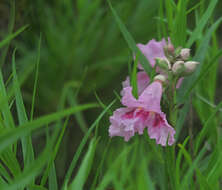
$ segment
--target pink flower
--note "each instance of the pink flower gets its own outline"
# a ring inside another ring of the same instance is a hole
[[[148,60],[152,67],[154,67],[155,63],[155,58],[166,58],[164,52],[164,46],[166,46],[166,42],[164,38],[160,41],[159,42],[153,39],[149,41],[146,45],[141,44],[137,44],[137,46],[144,55]],[[143,69],[141,65],[139,63],[138,67],[139,69]],[[168,39],[168,43],[170,43],[170,39]]]
[[[154,67],[155,63],[156,63],[155,59],[157,58],[161,58],[166,59],[166,57],[164,53],[164,47],[168,45],[169,50],[174,51],[174,49],[173,44],[172,46],[169,36],[168,39],[168,44],[167,44],[165,39],[164,38],[160,41],[156,41],[155,39],[150,40],[146,45],[141,44],[137,44],[137,46],[144,55],[148,60],[152,67]],[[177,85],[176,83],[176,88],[178,88],[181,86],[183,79],[184,78],[180,78],[178,81]],[[161,70],[161,69],[157,67],[156,72],[159,73],[164,74]],[[140,63],[138,66],[139,69],[143,70],[143,68]],[[139,84],[138,85],[139,87]]]
[[[161,111],[160,104],[161,99],[162,95],[162,85],[159,81],[155,81],[147,87],[139,96],[138,100],[133,97],[132,92],[132,87],[125,87],[123,90],[122,104],[126,106],[125,108],[120,108],[113,112],[115,113],[110,118],[111,125],[109,129],[109,134],[111,137],[116,136],[120,136],[124,137],[125,141],[128,141],[137,131],[139,134],[143,134],[144,128],[147,127],[149,135],[151,139],[156,139],[156,143],[166,147],[167,140],[168,138],[168,145],[172,145],[175,141],[174,137],[175,131],[167,122],[165,114]]]
[[[138,94],[140,95],[145,89],[149,84],[150,78],[149,80],[149,76],[145,73],[147,72],[141,71],[137,73],[137,80]],[[130,87],[130,80],[128,76],[124,82],[122,82],[123,89],[126,88],[126,87]],[[121,95],[123,95],[123,90],[121,91]]]

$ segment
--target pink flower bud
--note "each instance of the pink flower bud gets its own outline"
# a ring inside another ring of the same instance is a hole
[[[173,54],[175,49],[174,50],[174,46],[170,43],[168,44],[167,45],[167,49],[169,53]]]
[[[187,60],[189,58],[190,54],[190,49],[186,48],[182,49],[181,50],[180,55],[183,60]]]
[[[190,74],[194,72],[196,68],[199,63],[200,62],[191,61],[187,61],[189,62],[185,62],[184,65],[186,69],[185,73],[186,72],[188,74]]]
[[[172,69],[173,73],[177,75],[183,73],[185,69],[184,65],[184,61],[176,61],[173,65]]]
[[[173,45],[171,43],[167,43],[169,44],[166,44],[166,46],[164,46],[164,52],[166,57],[168,57],[174,55],[175,50]]]

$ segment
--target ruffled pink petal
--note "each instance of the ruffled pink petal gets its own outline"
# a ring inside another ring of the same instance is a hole
[[[143,92],[139,97],[138,101],[144,106],[142,106],[145,110],[158,113],[161,113],[160,100],[161,102],[162,92],[162,84],[160,82],[156,81],[155,81],[149,85]]]
[[[130,80],[128,75],[126,79],[126,80],[122,82],[122,86],[123,88],[130,87]]]
[[[137,44],[137,45],[140,50],[148,60],[152,67],[154,67],[155,63],[155,58],[159,57],[160,58],[165,58],[164,49],[163,49],[166,44],[165,38],[164,40],[163,38],[161,42],[160,40],[159,42],[153,39],[151,40],[145,45],[141,44]],[[143,69],[143,68],[140,63],[138,66],[139,69]],[[169,42],[169,39],[168,40]]]
[[[166,117],[164,113],[162,113],[158,115],[158,121],[153,120],[153,121],[152,125],[149,125],[148,128],[148,133],[151,139],[156,139],[156,143],[159,144],[163,145],[161,146],[166,146],[167,141],[168,139],[168,145],[172,145],[175,141],[174,137],[175,133],[175,131],[168,123],[166,119]]]
[[[137,73],[137,80],[138,94],[140,95],[148,85],[149,83],[149,76],[145,73],[147,72],[141,71]],[[125,81],[122,82],[122,84],[123,88],[130,87],[130,81],[128,76]],[[123,91],[121,91],[120,94],[123,95]]]
[[[142,103],[141,103],[136,99],[135,98],[132,94],[132,87],[127,87],[123,89],[122,92],[122,98],[121,103],[126,106],[129,107],[133,108],[137,108],[142,106]]]
[[[143,134],[144,129],[146,126],[146,121],[148,120],[150,113],[141,108],[137,108],[139,109],[136,109],[134,113],[134,117],[138,118],[138,120],[135,124],[135,132],[138,132],[140,135]]]
[[[111,125],[109,128],[109,136],[111,137],[115,136],[119,136],[124,137],[124,140],[127,141],[133,136],[134,136],[135,132],[134,127],[134,123],[136,122],[137,118],[123,118],[124,115],[129,112],[133,110],[129,108],[120,108],[116,110],[110,118]]]
[[[132,94],[132,87],[127,87],[122,90],[122,96],[123,94],[122,100],[122,104],[128,107],[134,108],[138,108],[139,107],[143,108],[147,111],[161,113],[160,103],[162,95],[162,85],[159,81],[155,81],[149,85],[142,93],[136,101],[135,97]]]
[[[138,90],[138,94],[140,95],[145,89],[149,84],[150,79],[149,78],[149,77],[146,72],[141,72],[143,71],[137,73]]]

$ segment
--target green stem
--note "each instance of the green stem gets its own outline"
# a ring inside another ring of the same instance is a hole
[[[175,172],[175,145],[171,146],[173,147],[168,146],[167,148],[166,146],[166,161],[165,159],[166,168],[169,178],[170,184],[169,189],[175,189],[176,187],[176,182],[175,184],[176,179]],[[169,98],[170,102],[169,109],[169,121],[173,128],[174,127],[176,126],[177,118],[178,111],[175,105],[176,103],[176,87],[177,79],[175,79],[171,78],[170,94]]]
[[[176,126],[177,118],[178,111],[175,105],[176,105],[176,95],[177,97],[176,90],[176,85],[178,80],[176,79],[178,78],[176,78],[172,80],[172,85],[170,91],[170,98],[171,96],[169,115],[170,124],[174,127]]]

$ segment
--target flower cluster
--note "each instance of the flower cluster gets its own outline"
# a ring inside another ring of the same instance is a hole
[[[123,83],[123,89],[121,92],[122,97],[121,102],[124,107],[117,109],[110,118],[111,124],[109,128],[109,137],[118,136],[124,137],[125,141],[128,141],[136,133],[143,134],[145,128],[147,128],[148,134],[151,139],[155,139],[157,144],[161,144],[162,146],[166,146],[166,144],[171,145],[175,142],[174,136],[175,132],[174,128],[167,122],[166,115],[161,110],[161,99],[164,91],[163,84],[166,84],[169,76],[170,75],[178,78],[177,88],[179,87],[183,79],[183,77],[193,72],[198,63],[193,61],[187,61],[190,56],[190,50],[180,48],[174,49],[174,47],[171,43],[169,38],[167,43],[164,39],[162,41],[158,42],[154,40],[149,41],[147,45],[139,44],[137,45],[140,50],[148,60],[151,66],[155,68],[158,75],[154,77],[153,83],[150,83],[150,78],[143,70],[143,68],[139,63],[138,68],[141,70],[137,73],[138,99],[133,96],[129,76]]]

